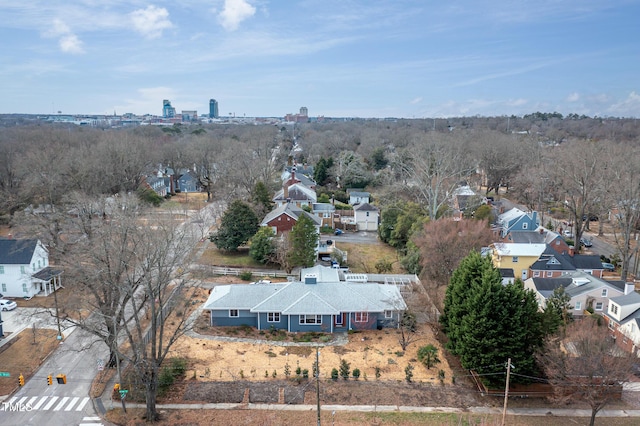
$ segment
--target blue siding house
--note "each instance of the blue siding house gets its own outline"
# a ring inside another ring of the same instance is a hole
[[[353,330],[378,329],[397,326],[400,317],[407,308],[398,286],[391,284],[363,283],[340,281],[339,270],[321,266],[301,270],[301,281],[278,283],[239,284],[215,286],[203,308],[210,311],[210,325],[215,326],[233,326],[248,325],[263,330],[272,328],[285,330],[289,332],[306,332],[311,331],[332,333]]]
[[[512,209],[498,216],[497,224],[500,227],[501,237],[504,238],[512,231],[536,231],[539,225],[539,222],[536,211],[529,212],[525,212],[517,208],[512,208]]]

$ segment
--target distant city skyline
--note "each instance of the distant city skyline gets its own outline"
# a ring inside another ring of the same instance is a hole
[[[29,0],[0,2],[0,36],[4,42],[0,67],[3,100],[0,113],[57,114],[163,114],[163,100],[169,99],[176,112],[189,111],[208,116],[211,98],[217,100],[219,117],[282,117],[308,107],[309,117],[394,117],[403,118],[522,115],[538,111],[593,116],[640,117],[640,0],[525,0],[514,2],[491,0],[432,2],[421,0],[294,0],[285,2],[262,0],[113,1],[105,2]]]

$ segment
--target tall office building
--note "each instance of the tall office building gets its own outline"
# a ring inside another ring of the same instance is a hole
[[[210,99],[209,108],[209,117],[212,118],[217,118],[219,117],[218,106],[218,102],[214,99]]]
[[[308,108],[306,107],[302,107],[301,106],[299,115],[305,117],[309,116],[308,115]]]
[[[166,118],[174,118],[175,116],[175,108],[171,106],[171,102],[168,100],[163,100],[163,117]]]

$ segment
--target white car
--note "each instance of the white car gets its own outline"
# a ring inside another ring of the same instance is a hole
[[[16,302],[10,300],[4,299],[0,299],[0,309],[3,311],[7,311],[15,309],[17,306]]]

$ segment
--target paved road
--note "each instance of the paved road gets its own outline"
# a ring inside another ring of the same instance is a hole
[[[61,343],[59,348],[49,357],[28,381],[12,396],[0,404],[1,417],[0,424],[8,426],[40,425],[57,426],[65,426],[77,424],[96,425],[105,424],[96,415],[89,397],[89,390],[97,369],[98,360],[108,352],[105,344],[95,342],[95,338],[82,330],[75,330]],[[66,374],[67,384],[58,384],[55,378],[57,374]],[[49,386],[46,379],[50,373],[54,376],[54,384]]]

